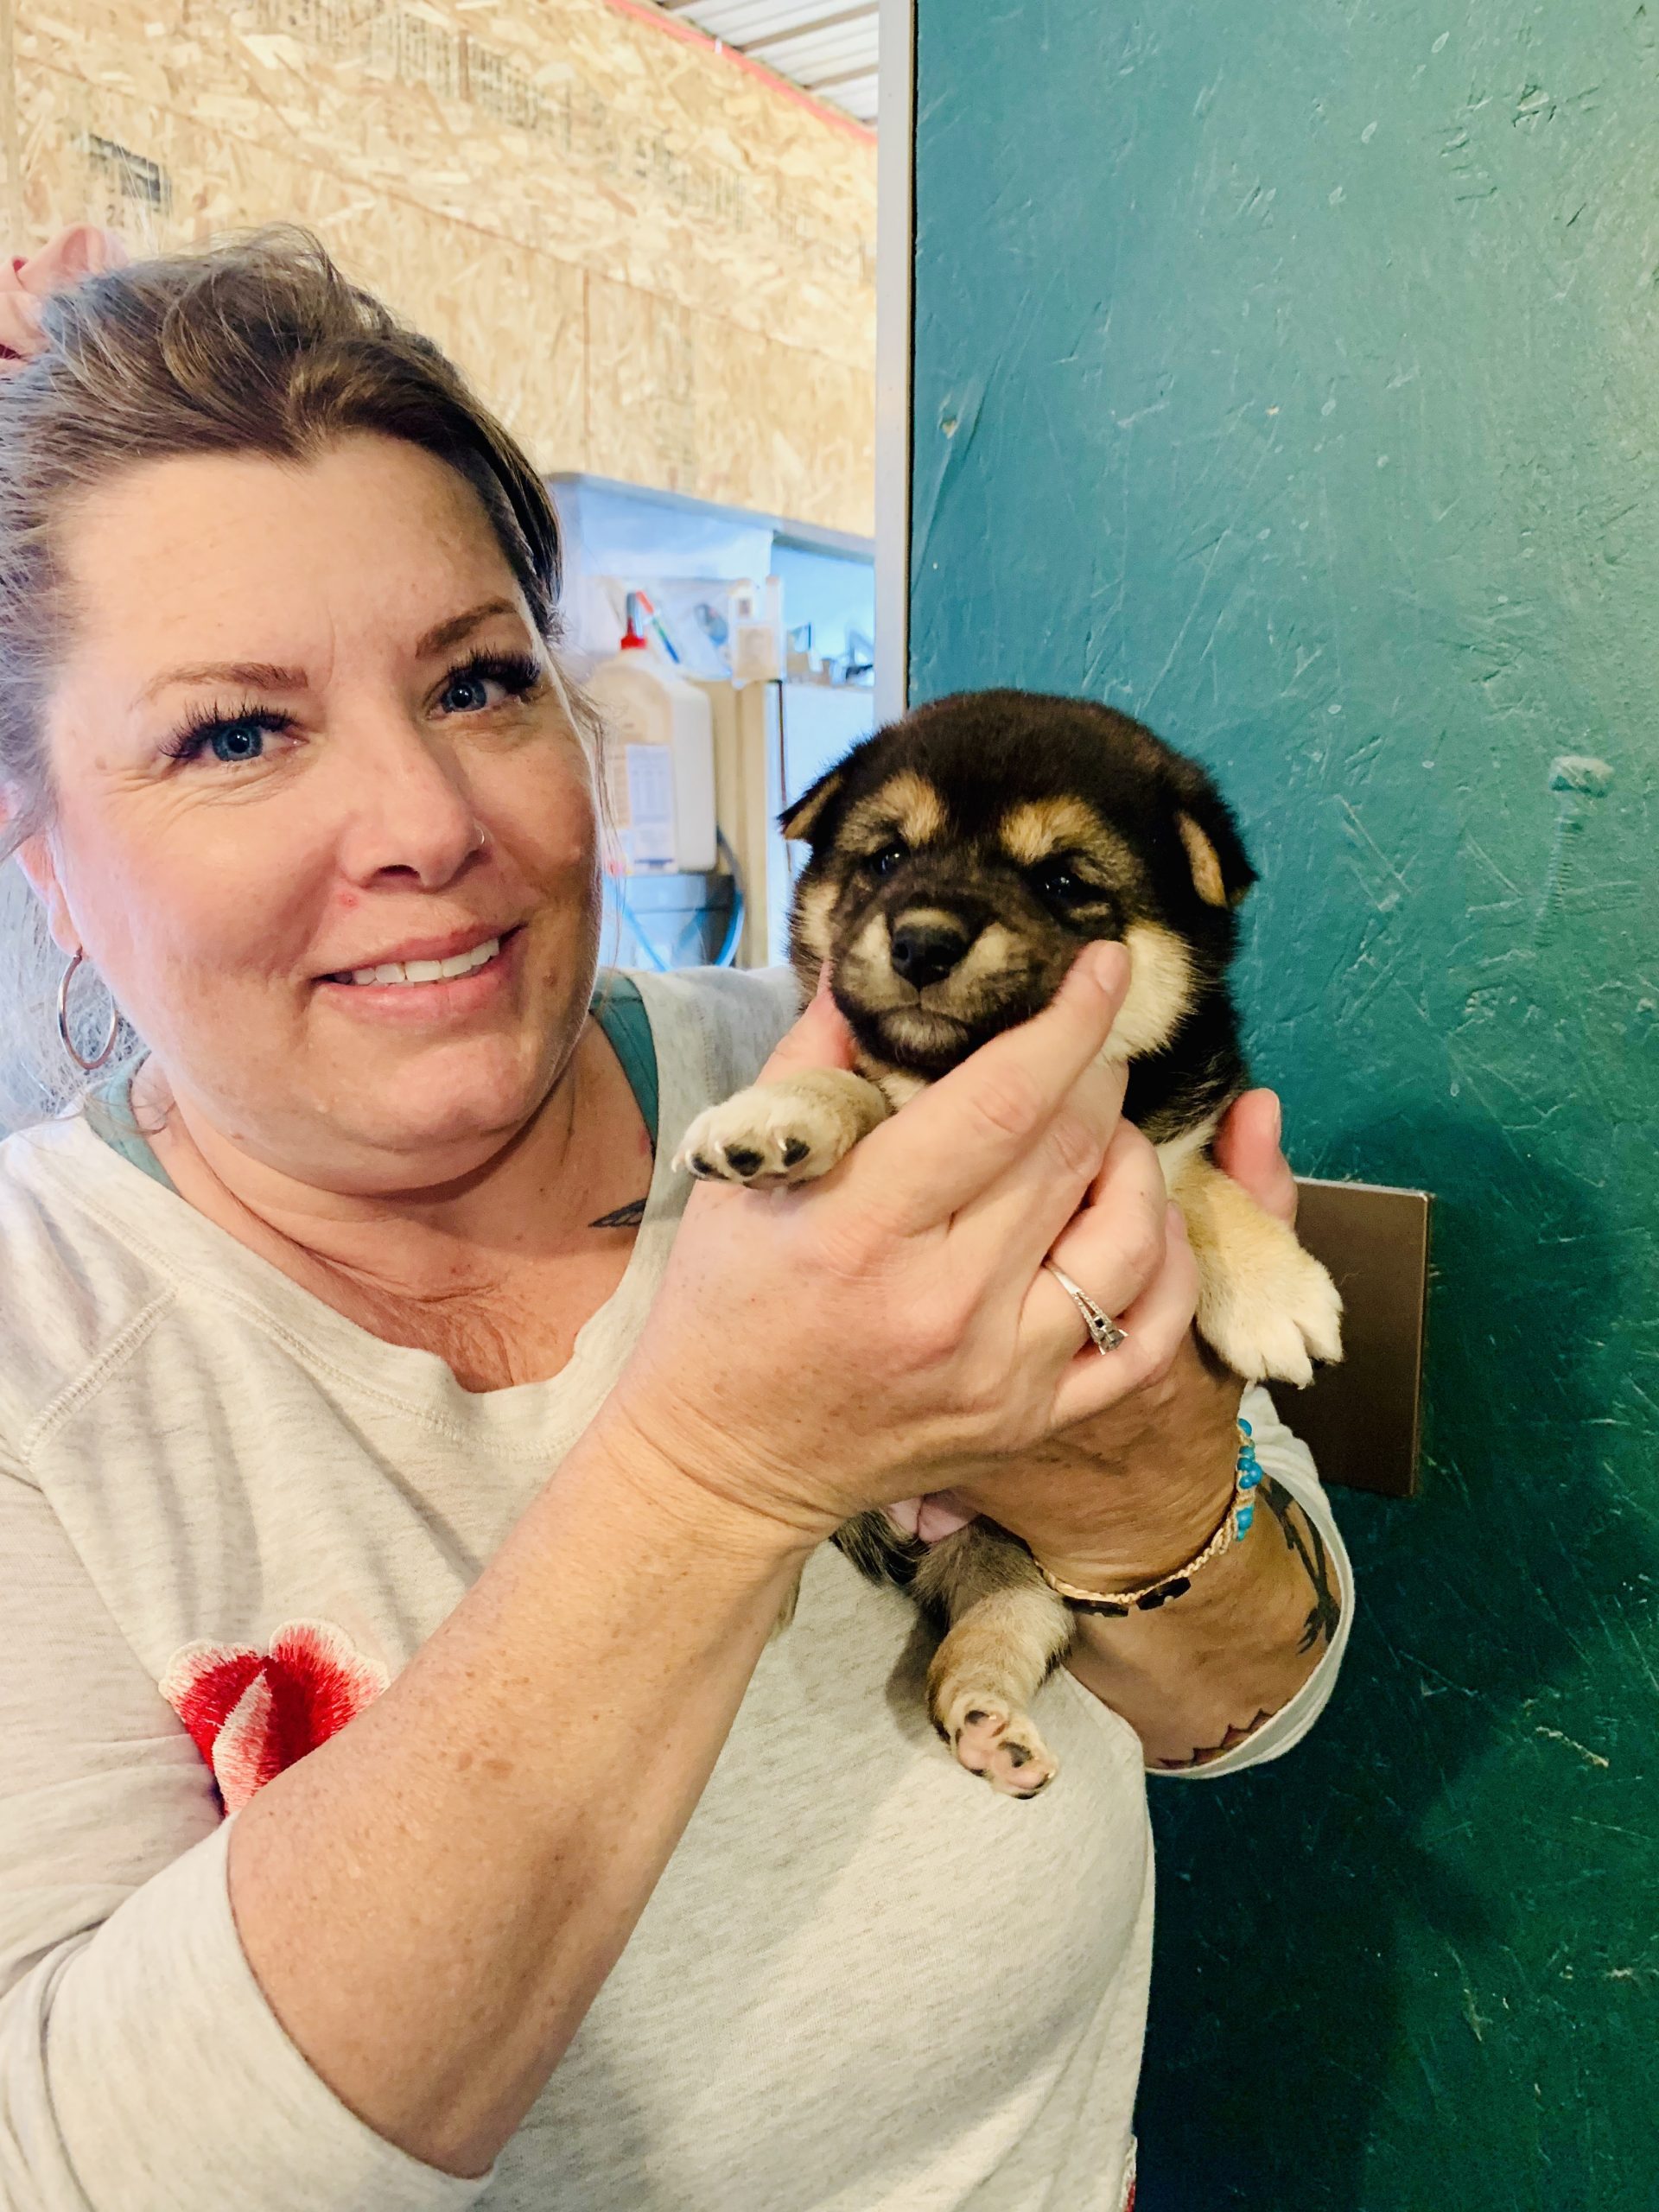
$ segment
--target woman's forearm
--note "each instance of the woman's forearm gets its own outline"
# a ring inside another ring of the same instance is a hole
[[[416,2156],[459,2174],[484,2171],[533,2101],[621,1951],[704,1786],[803,1554],[798,1541],[641,1461],[645,1447],[611,1427],[575,1450],[474,1589],[381,1699],[338,1736],[267,1786],[238,1816],[230,1843],[231,1897],[246,1956],[277,2018],[318,2075],[372,2127]]]
[[[1259,1503],[1250,1535],[1200,1573],[1183,1597],[1156,1610],[1117,1618],[1078,1613],[1068,1665],[1077,1680],[1134,1726],[1141,1738],[1148,1767],[1170,1770],[1202,1765],[1231,1750],[1284,1707],[1312,1675],[1338,1630],[1342,1599],[1332,1562],[1318,1528],[1285,1485],[1267,1476],[1256,1493]]]

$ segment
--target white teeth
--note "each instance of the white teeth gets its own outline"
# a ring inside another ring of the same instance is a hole
[[[386,963],[351,971],[350,980],[354,985],[419,984],[461,976],[485,965],[499,952],[500,940],[495,938],[466,952],[453,956],[443,961],[423,960],[400,963]]]

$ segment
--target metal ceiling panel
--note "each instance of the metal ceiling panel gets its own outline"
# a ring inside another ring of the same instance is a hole
[[[879,50],[879,0],[665,0],[664,11],[696,26],[720,41],[865,122],[874,124],[877,103]]]

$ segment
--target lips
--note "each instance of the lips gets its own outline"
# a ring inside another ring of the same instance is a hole
[[[499,956],[505,939],[516,932],[511,930],[489,938],[467,937],[408,946],[362,963],[329,972],[319,980],[351,987],[423,985],[454,980],[484,967]]]

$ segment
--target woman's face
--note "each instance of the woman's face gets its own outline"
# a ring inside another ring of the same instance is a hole
[[[48,711],[56,820],[22,856],[66,950],[82,945],[153,1050],[182,1109],[270,1166],[340,1192],[421,1190],[476,1170],[531,1118],[575,1043],[591,983],[598,934],[598,850],[590,764],[561,709],[543,646],[480,503],[462,478],[419,449],[380,436],[353,436],[304,465],[248,455],[178,458],[137,467],[76,510],[62,541],[73,594],[70,646]]]

